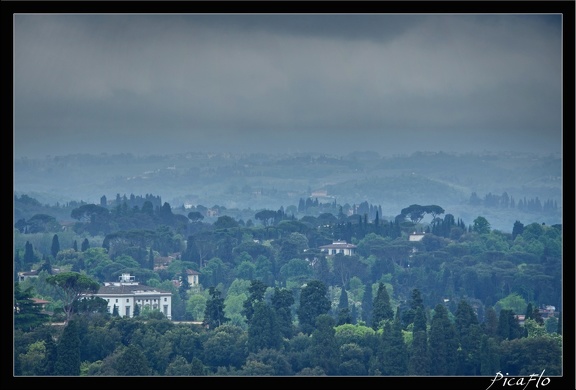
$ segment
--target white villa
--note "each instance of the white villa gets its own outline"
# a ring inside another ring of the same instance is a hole
[[[419,233],[415,232],[409,235],[409,241],[420,241],[424,238],[425,234],[426,233]]]
[[[105,282],[96,294],[90,294],[89,296],[99,297],[108,301],[108,311],[113,314],[114,306],[116,306],[121,317],[133,317],[134,313],[134,308],[136,304],[142,309],[147,308],[154,310],[159,310],[169,319],[171,319],[171,301],[172,293],[148,286],[142,285],[135,281],[134,277],[129,274],[122,274],[119,278],[119,282]]]
[[[345,241],[338,240],[333,242],[333,243],[328,245],[320,246],[321,251],[326,251],[328,255],[333,255],[341,253],[347,256],[351,256],[355,253],[357,246],[353,244],[350,244]]]

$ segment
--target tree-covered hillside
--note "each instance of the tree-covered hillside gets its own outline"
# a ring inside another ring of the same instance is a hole
[[[75,155],[52,157],[41,160],[19,159],[14,162],[14,191],[16,195],[29,195],[44,205],[65,205],[70,202],[98,203],[102,195],[113,200],[117,195],[124,196],[158,193],[175,208],[187,205],[217,206],[237,210],[279,209],[297,205],[301,198],[305,199],[319,193],[325,196],[322,202],[335,201],[342,205],[365,202],[382,206],[384,215],[394,216],[397,211],[409,204],[422,203],[440,204],[450,213],[474,216],[491,212],[492,208],[470,201],[473,194],[482,199],[490,195],[506,195],[517,202],[522,199],[556,203],[556,208],[543,210],[514,210],[507,212],[510,206],[491,214],[491,221],[494,228],[508,231],[516,219],[528,219],[549,224],[561,223],[562,203],[561,159],[556,156],[541,156],[529,154],[495,153],[473,154],[417,153],[407,156],[380,157],[376,152],[355,152],[345,156],[302,154],[269,155],[265,154],[221,154],[195,153],[161,156],[105,155]],[[20,214],[16,218],[33,216]]]
[[[301,213],[311,210],[321,213],[297,218],[280,210],[261,210],[245,221],[220,214],[213,223],[204,221],[209,209],[193,208],[187,215],[175,213],[168,203],[158,204],[159,196],[141,197],[120,197],[98,204],[79,204],[69,212],[76,223],[63,226],[51,215],[22,220],[14,229],[15,271],[36,270],[38,275],[15,284],[14,374],[18,375],[123,376],[127,375],[184,376],[494,376],[493,372],[504,371],[514,375],[528,375],[545,362],[548,376],[562,374],[562,226],[516,221],[509,233],[493,229],[488,219],[479,215],[469,224],[435,204],[413,204],[401,209],[393,220],[380,217],[381,208],[362,201],[350,216],[340,206],[304,200],[298,205]],[[64,294],[62,288],[91,288],[127,273],[140,282],[172,293],[172,322],[159,311],[134,310],[135,318],[120,317],[117,311],[109,313],[106,302],[85,302],[77,295]],[[340,239],[354,245],[355,253],[329,255],[320,248]],[[187,270],[196,270],[200,275],[198,286],[183,283]],[[28,302],[33,298],[45,300],[44,312]],[[16,201],[39,207],[32,197],[16,197]],[[77,280],[82,275],[83,284],[59,284],[59,280]],[[420,232],[420,241],[411,240],[413,231]],[[65,328],[49,325],[66,320]]]

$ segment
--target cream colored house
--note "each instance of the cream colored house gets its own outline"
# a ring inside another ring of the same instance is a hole
[[[320,246],[321,251],[325,252],[329,255],[333,255],[341,253],[347,256],[351,256],[355,253],[357,246],[353,244],[350,244],[345,241],[339,241],[335,241],[331,244],[322,246]]]
[[[409,241],[420,241],[424,238],[425,234],[426,233],[417,233],[415,232],[409,235]]]
[[[157,288],[139,284],[134,277],[128,274],[122,274],[119,278],[119,282],[105,282],[96,294],[91,294],[87,296],[99,297],[108,301],[108,311],[113,314],[114,306],[116,306],[121,317],[125,316],[130,317],[134,317],[134,308],[136,304],[140,307],[140,311],[146,308],[153,310],[159,310],[169,319],[171,319],[171,303],[172,293]]]
[[[193,286],[197,286],[199,283],[199,277],[200,273],[194,270],[188,269],[186,271],[188,282],[188,283],[191,287]]]

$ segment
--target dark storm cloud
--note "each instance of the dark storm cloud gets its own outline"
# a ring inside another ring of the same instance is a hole
[[[561,16],[521,15],[83,15],[15,15],[15,156],[91,152],[169,153],[203,149],[300,150],[336,151],[376,149],[388,153],[421,149],[452,150],[491,149],[559,152],[561,139]]]

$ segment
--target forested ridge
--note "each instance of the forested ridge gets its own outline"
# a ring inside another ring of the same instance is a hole
[[[400,209],[411,204],[438,204],[469,223],[478,215],[484,215],[497,230],[509,231],[515,220],[560,224],[562,212],[561,195],[562,158],[556,155],[545,156],[525,153],[474,153],[416,152],[410,155],[382,156],[375,152],[352,152],[347,155],[336,155],[305,153],[268,154],[218,153],[199,152],[164,156],[106,155],[91,155],[81,154],[33,159],[20,158],[14,161],[14,191],[17,196],[27,195],[36,199],[43,205],[60,205],[60,209],[54,209],[51,215],[69,218],[70,214],[61,208],[73,202],[98,203],[104,194],[111,202],[118,196],[143,195],[152,192],[159,195],[175,209],[199,204],[212,209],[216,207],[237,219],[253,218],[254,212],[263,209],[277,210],[282,207],[299,218],[303,216],[292,210],[302,198],[317,197],[321,203],[334,202],[352,207],[364,201],[382,208],[381,217],[394,217]],[[15,220],[32,217],[16,209]],[[308,214],[315,215],[311,209]]]
[[[392,217],[382,217],[382,206],[364,201],[351,205],[305,197],[293,208],[251,210],[234,217],[223,207],[173,207],[156,195],[118,196],[108,201],[103,194],[98,204],[79,201],[47,207],[29,195],[15,195],[15,208],[22,211],[14,226],[14,373],[19,376],[57,375],[120,376],[323,376],[494,376],[498,370],[513,375],[528,375],[546,370],[546,375],[562,375],[562,225],[516,220],[509,231],[495,230],[482,214],[467,222],[434,203],[407,204]],[[130,319],[107,313],[105,302],[67,302],[61,288],[54,284],[55,275],[83,275],[87,286],[115,280],[123,273],[133,274],[138,282],[172,292],[172,322],[156,311],[143,312]],[[340,239],[356,245],[356,254],[327,256],[319,247]],[[200,272],[200,285],[191,287],[184,282],[187,269]],[[17,283],[19,271],[38,270],[38,277]],[[48,301],[44,309],[30,303],[30,297]],[[409,238],[415,231],[424,235],[420,242]],[[52,325],[65,320],[66,326]],[[61,218],[63,209],[70,218]]]

